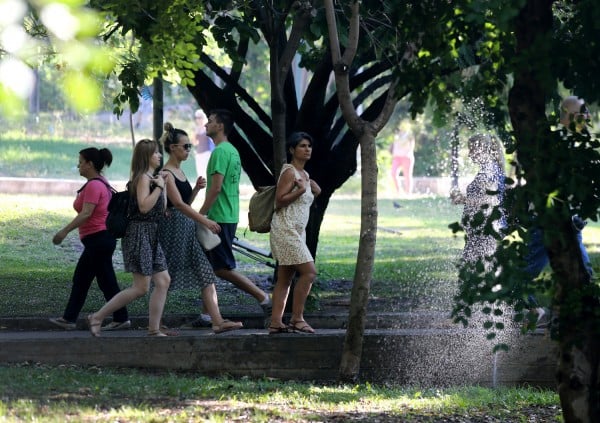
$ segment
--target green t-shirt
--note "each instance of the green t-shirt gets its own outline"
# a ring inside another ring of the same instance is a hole
[[[239,223],[239,186],[241,171],[241,162],[239,154],[236,148],[229,141],[225,141],[218,144],[212,152],[207,167],[207,190],[210,190],[212,181],[212,175],[217,174],[223,175],[223,183],[221,191],[216,200],[208,212],[208,218],[220,223]]]

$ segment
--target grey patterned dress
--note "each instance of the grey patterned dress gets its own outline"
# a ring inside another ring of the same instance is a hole
[[[196,237],[196,222],[182,213],[169,202],[166,214],[159,222],[159,241],[166,255],[171,281],[170,290],[185,289],[201,290],[205,287],[216,282],[216,277],[204,251]],[[181,181],[173,175],[175,182],[183,201],[189,204],[192,192],[192,188],[187,180]]]
[[[158,224],[159,220],[163,215],[164,200],[161,194],[153,207],[147,214],[140,213],[136,197],[131,197],[129,207],[129,212],[130,220],[125,234],[122,240],[122,248],[125,271],[149,276],[168,269],[166,259],[158,238]]]
[[[491,214],[494,206],[501,206],[505,188],[503,171],[496,163],[486,163],[467,187],[464,207],[461,222],[466,234],[466,241],[462,256],[462,260],[466,262],[476,262],[483,257],[487,261],[493,260],[497,247],[497,240],[493,235],[484,233],[487,220]],[[500,208],[501,214],[500,218],[492,222],[493,229],[500,234],[506,226],[506,220],[504,209]]]

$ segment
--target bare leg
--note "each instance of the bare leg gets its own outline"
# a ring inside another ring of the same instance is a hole
[[[153,291],[150,297],[149,308],[149,332],[160,331],[160,324],[166,300],[168,290],[170,283],[170,277],[167,271],[163,271],[153,275],[154,285]]]
[[[272,299],[272,313],[270,326],[273,328],[279,328],[284,327],[283,320],[283,315],[290,288],[293,275],[295,271],[292,266],[283,266],[279,265],[277,271],[277,280],[273,290]]]
[[[303,314],[306,301],[311,289],[313,281],[316,277],[316,269],[313,261],[296,266],[296,269],[300,275],[295,285],[292,308],[292,315],[290,321],[291,323],[304,321],[304,317]]]
[[[219,325],[224,321],[219,309],[216,289],[214,284],[210,284],[202,289],[202,295],[203,307],[205,310],[211,317],[213,324]]]
[[[151,277],[136,273],[135,273],[133,275],[133,284],[132,286],[121,291],[117,294],[98,311],[91,315],[90,323],[102,323],[106,316],[121,308],[126,306],[136,299],[143,296],[148,292]]]
[[[268,298],[268,294],[263,291],[259,288],[249,279],[245,276],[239,273],[234,270],[224,269],[220,269],[214,272],[218,277],[230,282],[240,289],[253,296],[257,301],[262,302]]]
[[[392,161],[391,170],[391,174],[396,191],[396,193],[400,193],[400,188],[398,180],[400,164],[398,159],[393,157]]]

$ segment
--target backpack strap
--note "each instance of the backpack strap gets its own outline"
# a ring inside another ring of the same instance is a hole
[[[114,188],[103,179],[101,178],[92,178],[86,182],[78,191],[77,189],[77,194],[78,194],[86,187],[88,183],[94,180],[96,180],[100,181],[108,188],[111,193],[113,193],[117,192]]]

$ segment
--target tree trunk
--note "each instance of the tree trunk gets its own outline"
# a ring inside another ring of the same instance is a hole
[[[163,81],[160,75],[153,79],[153,135],[155,140],[157,140],[162,136],[163,130],[164,112],[163,107],[164,103],[163,98]]]
[[[559,320],[558,332],[554,334],[559,346],[557,373],[558,389],[565,422],[597,422],[600,415],[600,355],[598,303],[588,289],[590,278],[586,271],[570,219],[564,216],[569,216],[568,204],[558,202],[551,209],[536,207],[539,223],[545,234],[545,242],[556,282],[556,287],[553,308]],[[551,133],[546,120],[545,109],[548,95],[554,87],[542,86],[544,79],[539,76],[529,60],[516,74],[509,96],[509,109],[512,123],[517,139],[517,155],[524,170],[529,192],[534,193],[544,192],[541,188],[544,181],[556,180],[556,175],[548,174],[548,169],[561,168],[549,165],[548,160],[558,160],[545,154],[552,142],[558,142],[558,138]],[[552,0],[529,0],[518,16],[516,29],[517,47],[517,57],[526,57],[529,49],[544,46],[548,49],[547,54],[552,54],[550,42],[552,27]]]
[[[349,83],[349,71],[356,53],[358,43],[360,23],[359,4],[357,0],[353,1],[350,6],[352,13],[349,21],[347,42],[343,57],[341,53],[333,0],[324,0],[332,59],[337,89],[337,95],[343,117],[352,132],[359,140],[361,151],[361,225],[358,251],[350,305],[349,319],[340,366],[340,381],[354,381],[358,379],[360,369],[368,300],[373,269],[377,230],[377,167],[375,137],[388,121],[396,102],[394,97],[396,84],[391,82],[385,100],[382,104],[381,111],[372,122],[367,122],[358,115],[353,103]]]
[[[361,218],[360,239],[351,296],[348,326],[346,334],[340,368],[340,380],[344,382],[354,382],[358,378],[360,367],[369,293],[374,264],[374,257],[376,241],[378,212],[377,205],[377,176],[378,172],[376,160],[375,133],[365,132],[360,139],[361,151],[361,175],[362,179],[361,188]]]

